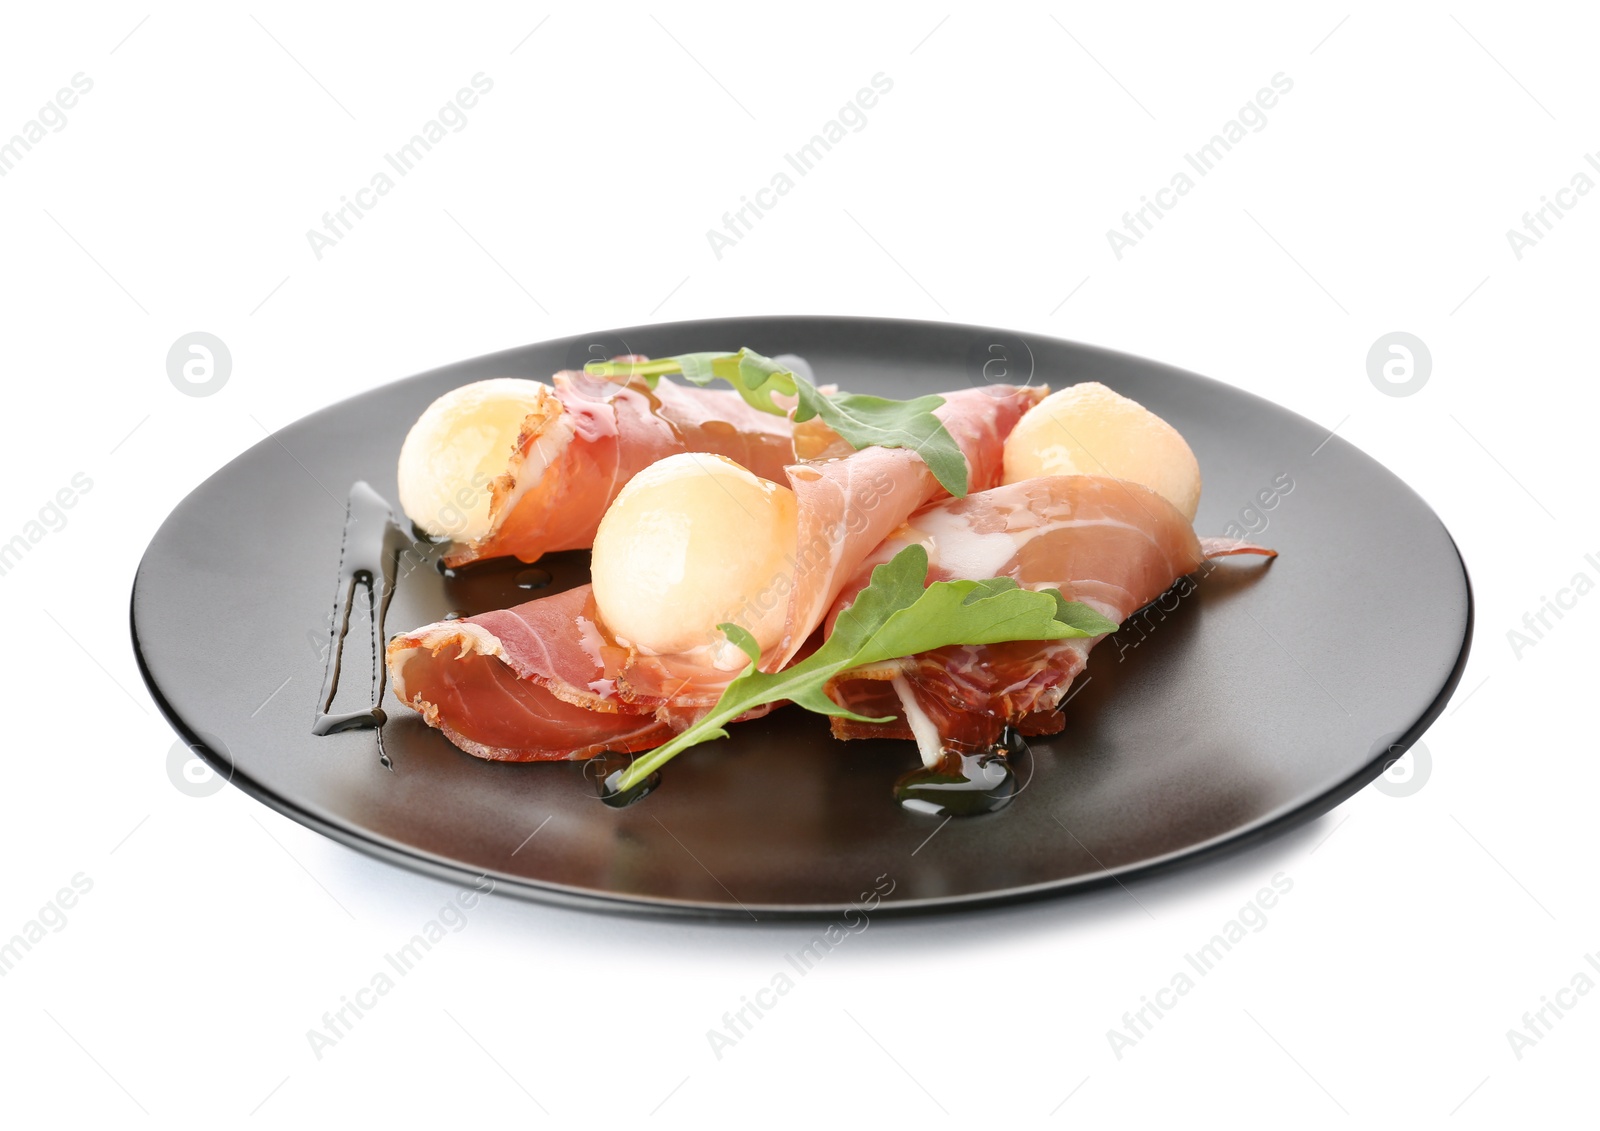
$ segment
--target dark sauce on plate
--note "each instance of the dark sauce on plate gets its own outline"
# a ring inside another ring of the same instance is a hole
[[[938,817],[970,817],[995,812],[1007,806],[1019,791],[1011,758],[1026,753],[1028,747],[1014,727],[1006,727],[996,745],[974,749],[947,746],[937,765],[920,767],[900,777],[894,787],[895,799],[907,810]]]
[[[516,574],[514,581],[517,588],[524,590],[535,590],[542,589],[550,585],[553,579],[552,574],[544,569],[535,567],[522,570]]]
[[[383,746],[383,725],[387,718],[381,706],[386,687],[387,671],[383,654],[386,643],[384,620],[395,591],[400,553],[413,545],[389,503],[366,483],[360,480],[349,489],[331,637],[313,733],[322,736],[358,729],[375,730],[380,764],[389,769],[394,768]],[[338,690],[346,641],[359,593],[364,595],[372,668],[371,705],[367,709],[336,713],[330,710]]]
[[[597,794],[602,802],[613,808],[624,808],[641,800],[656,789],[661,781],[660,771],[653,772],[637,785],[625,791],[618,788],[620,778],[633,764],[634,756],[626,753],[606,751],[584,762],[583,775],[595,784]]]

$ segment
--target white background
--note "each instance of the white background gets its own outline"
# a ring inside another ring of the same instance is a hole
[[[8,1120],[280,1125],[639,1119],[721,1126],[883,1117],[1068,1123],[1436,1121],[1493,1126],[1591,1110],[1600,992],[1587,997],[1519,1060],[1506,1036],[1600,951],[1594,868],[1596,596],[1585,597],[1533,647],[1514,652],[1506,633],[1600,554],[1592,491],[1594,266],[1600,194],[1584,198],[1519,260],[1505,237],[1600,149],[1594,23],[1582,6],[1455,6],[1279,5],[990,9],[841,6],[678,8],[11,6],[0,42],[0,138],[20,128],[79,71],[94,87],[0,182],[6,440],[1,542],[81,471],[94,487],[0,584],[11,643],[6,662],[11,744],[0,806],[0,937],[20,929],[78,872],[91,890],[0,982],[0,1092]],[[1456,699],[1425,737],[1432,770],[1409,797],[1369,789],[1309,827],[1246,854],[1122,891],[956,918],[876,924],[835,953],[719,1062],[704,1033],[771,977],[809,930],[637,921],[491,899],[320,1061],[305,1036],[453,895],[452,887],[367,860],[228,790],[196,799],[168,781],[170,733],[142,688],[124,614],[137,558],[168,510],[219,465],[303,413],[409,373],[529,341],[646,321],[765,313],[841,313],[960,320],[1101,343],[1219,377],[1318,421],[1391,467],[1436,507],[1469,561],[1477,598],[1476,646]],[[1105,1037],[1278,871],[1294,882],[1269,921],[1120,1060]],[[894,89],[743,241],[717,258],[705,234],[879,71]],[[320,261],[305,237],[478,71],[494,82],[467,120]],[[1279,71],[1295,86],[1224,162],[1119,261],[1105,236]],[[231,347],[232,377],[216,396],[184,396],[166,377],[168,346],[199,329]],[[1398,329],[1429,344],[1433,374],[1415,396],[1387,396],[1367,378],[1368,347]]]

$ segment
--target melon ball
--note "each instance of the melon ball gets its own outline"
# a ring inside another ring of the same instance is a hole
[[[683,453],[660,460],[633,477],[610,506],[599,525],[592,550],[591,575],[595,600],[602,620],[618,642],[659,655],[725,642],[716,625],[730,621],[751,632],[763,650],[780,641],[784,626],[797,539],[795,495],[789,488],[761,479],[725,456]],[[749,660],[735,647],[718,648],[716,664],[740,668]]]
[[[436,399],[412,426],[402,446],[398,466],[399,501],[403,510],[418,528],[435,537],[447,536],[461,542],[479,541],[490,533],[491,482],[506,471],[525,417],[553,393],[549,386],[530,379],[494,378],[461,386]]]
[[[1040,476],[1082,474],[1108,476],[1136,482],[1163,496],[1192,523],[1202,488],[1197,458],[1175,428],[1139,404],[1096,382],[1071,385],[1045,398],[1023,416],[1004,444],[1004,482],[1009,483]]]

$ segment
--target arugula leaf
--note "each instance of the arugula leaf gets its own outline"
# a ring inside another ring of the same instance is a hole
[[[945,402],[941,396],[927,395],[903,401],[868,395],[823,393],[808,380],[745,347],[736,354],[696,353],[640,362],[590,362],[584,371],[602,377],[641,376],[653,390],[661,375],[676,373],[700,387],[716,379],[726,380],[752,407],[776,415],[787,415],[772,399],[773,392],[800,397],[794,418],[798,423],[818,417],[857,451],[869,446],[912,448],[920,454],[941,485],[953,496],[964,497],[968,487],[968,466],[958,444],[933,411]]]
[[[957,498],[965,496],[968,486],[968,466],[964,453],[933,411],[945,402],[943,396],[927,395],[902,402],[870,395],[847,394],[825,395],[803,379],[799,386],[799,402],[794,418],[799,423],[817,416],[857,450],[870,445],[911,448],[919,453],[944,489]]]
[[[705,718],[637,760],[618,778],[617,789],[631,789],[685,748],[728,735],[723,726],[756,707],[786,699],[817,713],[869,723],[891,722],[893,717],[865,717],[840,706],[827,695],[824,685],[835,676],[852,669],[952,645],[981,645],[1017,640],[1042,640],[1105,635],[1119,626],[1081,603],[1067,602],[1058,590],[1026,591],[1010,578],[938,582],[925,586],[929,561],[922,545],[910,545],[873,570],[870,583],[839,616],[827,641],[807,659],[774,674],[757,669],[761,651],[753,635],[735,624],[718,625],[728,639],[750,656],[751,664],[730,684]]]
[[[693,384],[703,387],[718,379],[728,382],[748,404],[760,411],[779,416],[787,415],[787,410],[771,400],[774,392],[791,396],[796,394],[796,375],[772,360],[743,347],[737,354],[709,352],[694,353],[640,362],[592,362],[585,365],[585,373],[603,377],[640,376],[652,390],[662,375],[677,373]]]

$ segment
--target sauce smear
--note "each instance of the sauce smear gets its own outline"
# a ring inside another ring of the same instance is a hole
[[[389,503],[362,480],[352,486],[349,493],[329,649],[313,734],[321,736],[357,729],[375,730],[380,764],[392,770],[392,764],[384,748],[382,727],[387,718],[381,706],[388,678],[383,654],[386,642],[384,620],[395,591],[400,551],[413,547]],[[330,711],[338,689],[352,613],[357,607],[358,594],[363,592],[372,666],[371,705],[367,709],[344,712]]]
[[[969,817],[995,812],[1009,804],[1019,790],[1010,757],[1027,752],[1026,744],[1015,729],[1007,727],[996,745],[975,749],[946,745],[939,763],[931,767],[920,767],[900,777],[894,787],[895,798],[904,809],[937,817]]]

